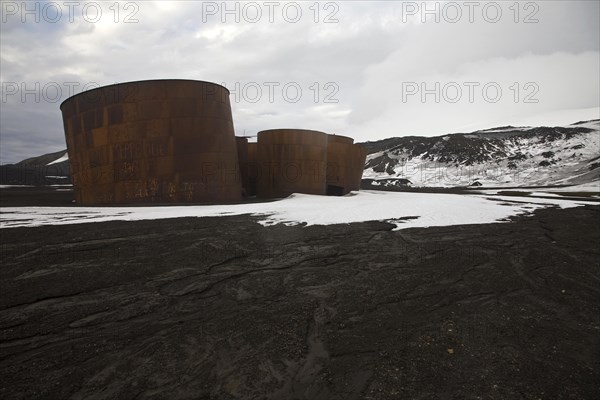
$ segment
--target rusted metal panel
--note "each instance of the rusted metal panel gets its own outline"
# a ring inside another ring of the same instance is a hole
[[[265,198],[276,198],[285,197],[295,192],[322,195],[326,194],[327,134],[317,131],[294,129],[276,129],[258,132],[257,162],[258,166],[257,187],[257,196]]]
[[[71,97],[61,104],[66,138],[77,203],[84,205],[132,203],[227,202],[240,201],[242,192],[237,150],[228,90],[222,86],[207,82],[187,80],[155,80],[124,83],[97,88]]]

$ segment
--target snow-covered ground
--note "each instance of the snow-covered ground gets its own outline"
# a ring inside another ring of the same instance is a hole
[[[587,184],[576,185],[564,187],[554,188],[528,188],[527,191],[540,192],[587,192],[600,193],[600,181],[594,181],[596,182],[585,183]]]
[[[535,199],[524,197],[491,197],[484,195],[471,195],[361,191],[342,197],[333,197],[299,194],[295,194],[285,199],[271,202],[228,205],[194,206],[134,207],[31,207],[3,208],[0,212],[0,228],[58,225],[112,221],[128,221],[188,217],[206,217],[249,214],[258,217],[261,224],[266,226],[281,223],[288,225],[306,224],[315,225],[341,224],[376,220],[389,221],[396,224],[398,229],[421,227],[491,223],[501,221],[511,216],[529,213],[538,208],[555,206],[566,208],[589,204],[598,204],[597,202],[554,199]]]
[[[470,193],[477,194],[495,195],[502,192],[509,191],[516,191],[521,192],[525,195],[536,196],[545,196],[564,197],[564,195],[570,196],[570,193],[577,193],[582,192],[590,194],[593,197],[600,197],[600,181],[595,181],[589,183],[578,185],[559,187],[537,187],[517,188],[495,189],[469,189]]]

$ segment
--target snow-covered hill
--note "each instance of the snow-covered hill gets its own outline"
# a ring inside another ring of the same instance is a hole
[[[423,187],[483,186],[490,187],[505,187],[563,185],[575,185],[600,181],[600,120],[592,120],[559,127],[503,127],[467,133],[449,134],[437,137],[403,137],[365,143],[369,150],[364,172],[363,179],[375,186],[396,186],[407,185]]]
[[[46,154],[39,156],[26,159],[19,162],[14,165],[20,166],[27,167],[40,167],[57,164],[68,160],[67,150],[62,150],[60,151]]]
[[[0,165],[0,184],[5,185],[41,185],[64,184],[70,183],[70,168],[66,149],[61,151],[46,154],[36,157],[29,158],[15,164]]]

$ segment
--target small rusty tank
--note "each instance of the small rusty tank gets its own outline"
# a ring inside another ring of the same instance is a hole
[[[349,191],[356,191],[360,190],[361,182],[366,160],[367,154],[367,150],[364,146],[357,144],[353,144],[348,156],[351,161],[349,174],[348,187]]]
[[[327,195],[344,195],[351,191],[353,176],[353,150],[354,148],[353,139],[348,137],[328,134],[327,155]]]
[[[363,146],[355,144],[352,138],[336,135],[328,135],[327,184],[327,195],[344,195],[352,191],[359,190],[367,154],[367,150]]]
[[[247,147],[248,151],[248,161],[245,167],[248,177],[246,192],[247,196],[255,196],[257,193],[258,167],[257,158],[258,146],[257,142],[249,142]]]
[[[244,137],[236,137],[236,141],[238,156],[238,161],[240,169],[241,180],[242,188],[242,193],[244,197],[252,196],[251,195],[249,171],[249,145],[248,138]]]
[[[257,159],[257,196],[264,198],[281,198],[296,192],[301,193],[322,195],[326,194],[327,140],[327,134],[319,131],[296,129],[275,129],[258,132]]]

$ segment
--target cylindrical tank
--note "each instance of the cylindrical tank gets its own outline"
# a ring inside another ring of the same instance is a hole
[[[232,202],[241,200],[241,184],[229,93],[226,88],[213,83],[190,80],[152,80],[117,84],[98,88],[70,97],[61,104],[65,133],[77,203],[84,205],[157,202],[161,203],[198,202]]]
[[[248,162],[246,166],[248,177],[248,183],[246,188],[246,192],[247,196],[256,196],[257,192],[258,166],[257,159],[258,144],[256,142],[248,143]]]
[[[328,134],[327,155],[327,195],[344,195],[351,191],[350,186],[351,186],[353,169],[352,166],[352,159],[353,139],[348,137]]]
[[[258,132],[257,162],[258,163],[257,196],[265,198],[274,198],[285,197],[295,192],[300,193],[326,195],[327,136],[324,132],[296,129],[275,129]]]
[[[245,137],[236,137],[236,141],[238,158],[238,162],[240,170],[241,182],[242,188],[242,192],[243,196],[248,196],[247,189],[249,185],[248,168],[248,139]]]
[[[356,191],[360,190],[361,181],[364,170],[367,154],[367,149],[363,146],[357,144],[353,144],[348,155],[349,159],[351,160],[349,176],[348,187],[349,191]]]

